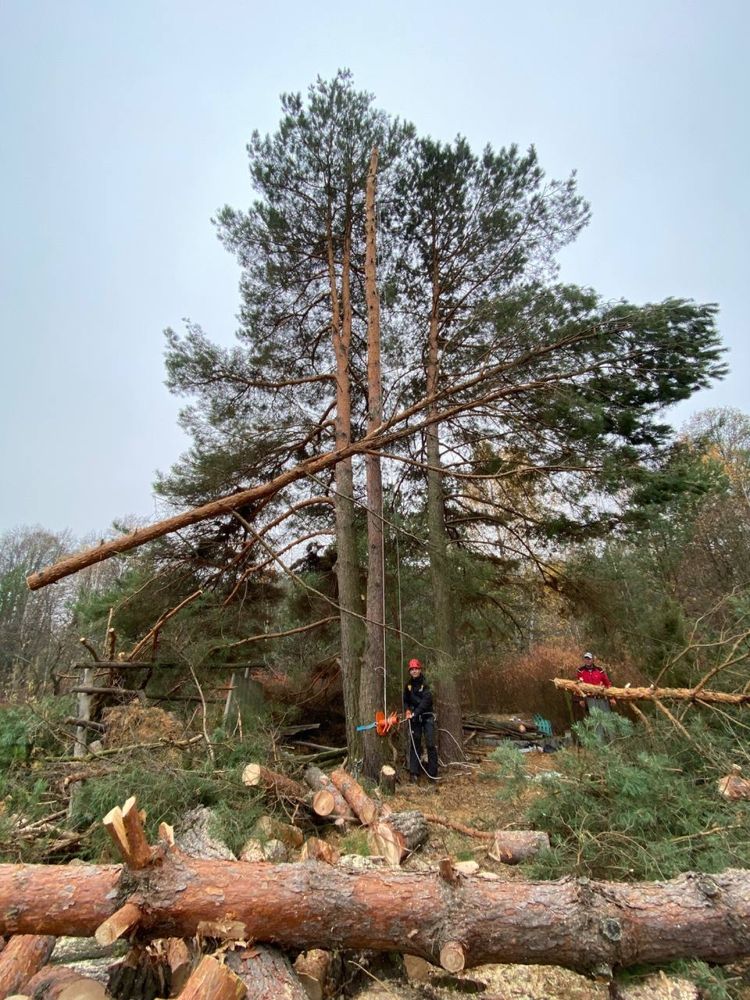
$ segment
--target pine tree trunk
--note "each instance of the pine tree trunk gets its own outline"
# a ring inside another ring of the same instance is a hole
[[[361,738],[356,729],[359,715],[359,678],[358,661],[360,628],[358,618],[350,612],[358,612],[360,606],[356,551],[352,459],[347,457],[335,466],[335,519],[337,556],[336,567],[340,613],[340,657],[347,744],[350,757],[357,760],[361,755]],[[332,233],[329,227],[328,252],[331,304],[331,326],[336,369],[336,396],[335,437],[336,451],[351,445],[351,402],[349,369],[352,327],[352,316],[350,286],[351,251],[349,234],[345,239],[342,264],[341,293],[339,298]]]
[[[366,457],[368,564],[366,615],[366,640],[364,660],[360,683],[360,715],[367,721],[374,719],[376,711],[384,708],[385,687],[384,580],[383,494],[380,456],[369,453]],[[375,431],[382,422],[382,396],[380,348],[380,315],[377,284],[376,264],[377,256],[375,206],[378,151],[373,148],[367,180],[366,201],[366,239],[365,284],[368,322],[368,433]],[[384,760],[385,742],[373,729],[365,732],[363,742],[363,774],[376,781]]]
[[[455,641],[454,616],[448,555],[448,540],[445,522],[443,482],[438,423],[432,423],[425,432],[427,464],[427,515],[435,645],[439,649],[437,669],[438,680],[436,694],[437,733],[439,757],[442,763],[464,760],[460,694],[454,673]],[[439,290],[435,274],[433,281],[433,303],[428,342],[426,377],[427,396],[431,396],[437,392],[439,380],[439,329],[438,318]],[[435,413],[437,407],[433,402],[427,412]]]

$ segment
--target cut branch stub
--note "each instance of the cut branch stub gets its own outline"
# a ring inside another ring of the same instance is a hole
[[[140,924],[141,916],[141,910],[134,902],[128,901],[98,927],[94,935],[97,943],[103,946],[110,945]]]
[[[103,824],[124,862],[131,868],[137,870],[146,868],[152,860],[153,852],[147,841],[143,825],[145,814],[138,811],[135,797],[130,797],[122,808],[116,806],[103,818]]]

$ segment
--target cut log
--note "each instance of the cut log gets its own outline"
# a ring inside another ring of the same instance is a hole
[[[378,808],[375,802],[368,796],[364,790],[353,777],[342,770],[334,770],[330,776],[333,783],[340,792],[362,824],[368,826],[377,818]]]
[[[736,765],[732,768],[732,773],[720,779],[717,784],[719,793],[724,797],[730,800],[750,799],[750,779],[743,778],[741,775],[741,768]]]
[[[276,949],[258,945],[248,948],[235,950],[227,954],[227,965],[244,985],[247,1000],[307,1000],[308,994],[286,957]]]
[[[314,793],[312,800],[313,811],[322,818],[333,817],[354,821],[356,818],[345,798],[331,780],[327,774],[317,767],[312,766],[307,768],[304,777],[305,784],[312,789]]]
[[[275,839],[280,841],[288,847],[294,849],[299,849],[303,845],[305,838],[304,832],[294,825],[281,822],[268,815],[260,816],[255,827],[255,832],[258,837],[266,840]]]
[[[461,943],[457,941],[448,941],[440,950],[440,963],[443,969],[451,973],[457,973],[464,969],[466,964],[466,958],[464,949]]]
[[[517,864],[535,856],[542,850],[549,850],[550,846],[549,836],[546,832],[522,830],[504,830],[495,832],[492,846],[488,853],[490,858],[499,862],[507,864]]]
[[[313,949],[299,955],[294,963],[294,970],[303,986],[307,997],[311,1000],[325,1000],[334,996],[337,992],[341,976],[341,964],[339,959],[331,952],[321,949]]]
[[[428,830],[424,815],[417,810],[388,814],[371,827],[368,838],[368,842],[375,853],[385,857],[391,866],[397,867],[427,840]]]
[[[385,795],[394,795],[396,788],[396,770],[391,766],[386,764],[381,767],[379,779],[379,785],[381,792]]]
[[[190,977],[184,989],[180,995],[181,1000],[243,1000],[247,993],[245,985],[228,967],[211,956],[205,956]]]
[[[331,844],[324,840],[314,837],[310,837],[305,842],[302,847],[300,854],[300,860],[316,860],[321,861],[327,864],[335,864],[338,862],[340,855],[339,851]]]
[[[0,955],[0,1000],[20,991],[34,974],[48,962],[55,945],[55,937],[47,935],[25,934],[16,934],[6,944]],[[13,900],[9,899],[5,911],[13,905]]]
[[[296,804],[306,805],[309,795],[308,789],[303,785],[285,775],[270,770],[257,763],[251,763],[246,766],[243,772],[242,781],[248,787],[258,787],[269,793],[273,794],[277,799],[290,801]]]
[[[138,932],[146,939],[170,936],[191,937],[207,925],[242,934],[242,938],[300,951],[319,948],[410,952],[438,964],[441,947],[458,940],[464,949],[467,967],[488,962],[550,964],[586,969],[599,964],[626,966],[638,963],[661,963],[687,957],[722,964],[750,954],[750,872],[738,870],[712,875],[687,874],[666,882],[621,884],[569,879],[554,882],[494,881],[468,876],[452,891],[438,873],[424,874],[390,870],[350,871],[317,863],[278,865],[193,859],[173,849],[157,864],[141,872],[114,866],[0,865],[0,934],[42,934],[90,936],[129,896],[138,900],[143,917]]]
[[[85,976],[67,966],[47,965],[36,973],[25,986],[27,993],[36,1000],[106,1000],[108,994],[103,985],[95,980]]]

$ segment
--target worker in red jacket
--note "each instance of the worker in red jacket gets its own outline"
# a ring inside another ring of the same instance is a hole
[[[582,683],[599,686],[605,689],[611,687],[611,682],[605,670],[596,664],[594,656],[591,652],[585,652],[583,656],[583,661],[577,670],[577,680]],[[583,702],[589,715],[594,709],[608,713],[615,703],[613,699],[609,699],[604,696],[586,696]]]

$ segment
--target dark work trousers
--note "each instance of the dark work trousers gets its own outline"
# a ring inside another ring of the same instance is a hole
[[[427,751],[427,761],[426,772],[428,776],[435,779],[438,775],[438,757],[435,739],[435,718],[434,713],[427,713],[410,720],[409,772],[413,775],[419,776],[424,773],[421,763],[421,751],[423,734]]]

